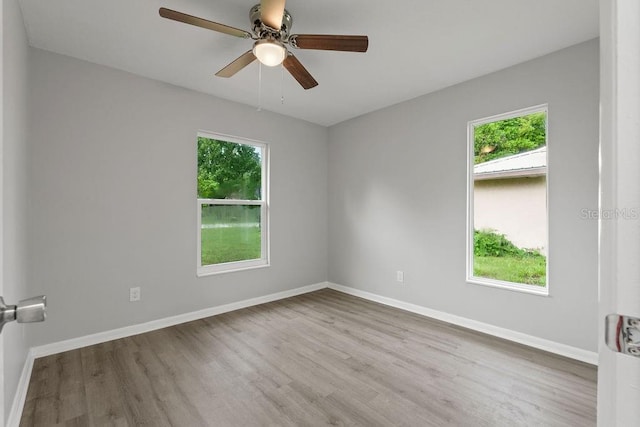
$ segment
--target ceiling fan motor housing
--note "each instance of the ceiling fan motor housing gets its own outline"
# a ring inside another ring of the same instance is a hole
[[[261,5],[256,3],[250,10],[250,19],[253,33],[259,38],[261,38],[267,34],[269,34],[281,40],[286,41],[289,35],[293,21],[291,14],[286,9],[284,10],[282,22],[280,30],[278,30],[271,28],[262,22],[261,15]]]

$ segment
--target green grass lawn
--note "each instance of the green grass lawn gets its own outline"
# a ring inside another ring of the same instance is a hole
[[[261,236],[259,227],[227,227],[225,228],[203,228],[201,231],[201,249],[202,265],[208,265],[229,262],[256,259],[261,258]]]
[[[543,286],[546,286],[546,258],[542,256],[524,256],[526,257],[512,256],[493,257],[485,256],[474,256],[474,276],[478,277],[482,277],[511,282]]]

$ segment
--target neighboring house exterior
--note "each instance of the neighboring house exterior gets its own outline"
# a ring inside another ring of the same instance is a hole
[[[546,185],[547,163],[547,148],[545,146],[538,149],[474,165],[474,226],[475,230],[491,229],[503,234],[519,248],[538,249],[547,256],[547,200]]]

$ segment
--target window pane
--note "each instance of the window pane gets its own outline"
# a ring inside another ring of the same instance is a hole
[[[531,114],[473,126],[473,152],[474,156],[472,196],[473,208],[473,277],[527,285],[546,286],[547,258],[547,157],[546,112],[542,111]]]
[[[261,192],[262,188],[262,151],[260,147],[229,142],[198,136],[198,198],[205,199],[228,199],[251,200],[261,200],[262,196]]]
[[[252,205],[202,205],[201,212],[201,262],[202,266],[231,262],[257,259],[261,259],[261,207]]]

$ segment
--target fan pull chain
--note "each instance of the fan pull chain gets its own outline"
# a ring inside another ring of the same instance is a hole
[[[284,105],[284,99],[285,101],[284,94],[284,66],[282,62],[281,67],[281,104]]]
[[[262,106],[261,102],[262,98],[262,65],[263,64],[259,63],[259,72],[258,91],[258,106],[257,111],[262,111]]]

